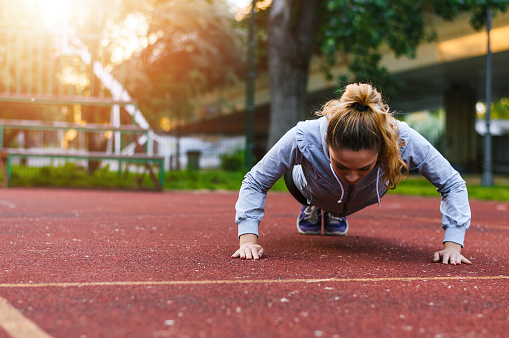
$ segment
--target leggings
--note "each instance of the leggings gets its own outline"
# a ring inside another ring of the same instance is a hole
[[[297,201],[303,205],[305,205],[309,206],[311,204],[308,204],[307,199],[304,197],[295,184],[293,179],[292,170],[288,170],[284,175],[284,180],[288,190]]]

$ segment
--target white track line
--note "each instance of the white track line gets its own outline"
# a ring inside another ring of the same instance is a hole
[[[60,287],[94,287],[117,286],[149,286],[194,285],[234,284],[270,284],[277,283],[281,284],[288,283],[313,283],[328,282],[332,283],[373,282],[412,281],[435,281],[452,280],[461,281],[484,280],[504,280],[509,279],[509,276],[500,275],[498,276],[487,276],[477,277],[473,276],[443,277],[392,277],[370,278],[333,278],[311,279],[274,279],[252,280],[208,280],[198,281],[192,280],[170,281],[126,281],[108,282],[58,283],[42,283],[20,284],[0,284],[0,288],[31,288]]]
[[[23,315],[20,311],[15,308],[5,299],[0,297],[0,325],[11,337],[18,338],[51,338],[51,336],[44,332],[36,325],[30,320]]]
[[[317,283],[368,282],[419,281],[436,281],[451,280],[462,281],[485,280],[508,280],[509,276],[499,275],[501,276],[467,277],[398,277],[376,278],[337,278],[315,279],[279,279],[257,280],[216,280],[194,281],[149,281],[127,282],[99,282],[77,283],[44,283],[22,284],[0,284],[0,288],[33,288],[56,287],[92,287],[121,286],[158,286],[181,285],[203,285],[252,284]],[[15,308],[5,299],[0,297],[0,325],[12,338],[52,338],[47,334]]]
[[[10,202],[2,200],[0,200],[0,205],[5,206],[9,208],[15,208],[16,206],[16,205]]]

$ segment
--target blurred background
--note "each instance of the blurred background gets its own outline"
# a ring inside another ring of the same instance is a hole
[[[481,173],[487,149],[484,145],[487,112],[492,137],[490,171],[504,175],[509,173],[509,17],[508,1],[406,1],[306,0],[298,1],[270,0],[257,1],[241,0],[19,0],[15,2],[0,0],[0,110],[2,147],[44,152],[96,151],[129,155],[138,151],[164,157],[164,171],[219,169],[244,172],[299,120],[312,118],[326,101],[338,97],[346,83],[364,80],[378,87],[398,119],[406,121],[440,150],[461,173]],[[48,158],[19,158],[13,166],[29,168],[65,165],[67,161]],[[90,172],[102,169],[117,170],[115,162],[91,163],[85,160],[75,162]],[[136,136],[122,131],[123,126],[134,126],[148,132]],[[491,76],[487,81],[488,27],[489,31]],[[66,123],[60,128],[47,128],[53,122]],[[103,126],[117,127],[108,131]],[[76,125],[90,127],[81,130]]]

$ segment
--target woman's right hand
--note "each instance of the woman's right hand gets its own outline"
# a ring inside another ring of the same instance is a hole
[[[258,238],[255,234],[245,234],[240,236],[240,247],[232,256],[232,258],[251,259],[257,260],[263,257],[264,251],[263,247],[261,245],[257,244]]]

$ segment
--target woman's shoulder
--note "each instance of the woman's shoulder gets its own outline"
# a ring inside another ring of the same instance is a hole
[[[322,118],[308,120],[299,122],[296,127],[296,139],[298,147],[305,157],[309,157],[316,156],[317,152],[319,154],[323,153],[325,133],[327,128],[327,121],[325,117],[320,117]]]
[[[408,124],[406,122],[395,119],[396,124],[399,131],[402,132],[408,132],[408,128],[410,128]]]
[[[406,122],[398,120],[394,120],[396,121],[397,131],[399,139],[406,141],[404,142],[408,141],[411,137],[411,128]]]
[[[405,122],[397,120],[398,131],[398,135],[399,139],[403,141],[403,145],[401,147],[401,152],[408,154],[423,153],[427,153],[430,147],[433,147],[425,138],[411,127]]]
[[[323,127],[325,123],[325,130],[326,128],[327,122],[325,117],[320,117],[320,118],[301,121],[297,123],[296,128],[298,133],[312,137],[320,137],[320,134],[322,134],[324,128]]]
[[[298,122],[296,126],[296,130],[297,140],[302,142],[309,143],[320,143],[323,138],[326,128],[326,122],[325,118],[319,118],[317,119],[312,119]],[[323,126],[325,121],[325,129]]]
[[[304,129],[313,128],[319,127],[322,122],[327,118],[323,117],[318,117],[320,118],[313,119],[309,119],[301,121],[297,123],[297,127],[304,128]]]

